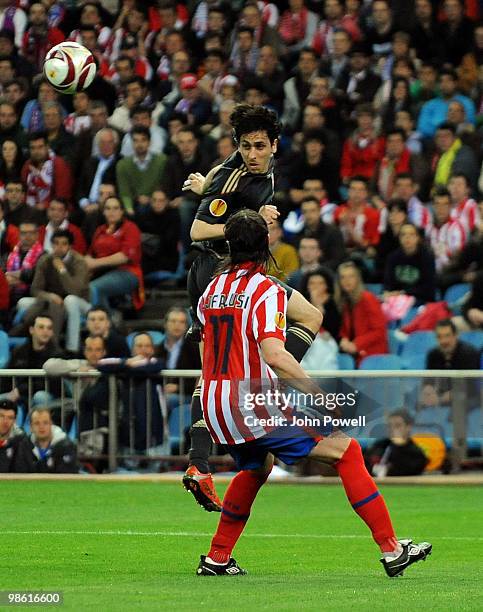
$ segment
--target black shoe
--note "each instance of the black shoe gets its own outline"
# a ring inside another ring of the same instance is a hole
[[[185,334],[185,338],[188,340],[199,344],[202,340],[202,324],[196,319],[194,319],[192,324]]]
[[[239,567],[235,559],[231,558],[226,565],[220,565],[212,564],[206,560],[206,556],[202,555],[200,557],[200,562],[196,574],[202,576],[228,576],[247,575],[247,571]]]
[[[402,575],[405,569],[412,564],[425,559],[432,553],[432,544],[425,542],[418,544],[413,544],[411,540],[399,540],[399,542],[402,546],[403,550],[399,556],[389,561],[384,558],[380,558],[386,572],[389,577],[396,577]]]

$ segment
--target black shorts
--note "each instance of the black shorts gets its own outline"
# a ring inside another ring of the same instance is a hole
[[[191,307],[195,316],[199,300],[212,279],[220,259],[212,252],[206,251],[200,253],[193,263],[188,273],[187,282],[187,286]],[[293,289],[283,282],[273,276],[269,276],[269,278],[285,289],[287,293],[287,302],[293,293]]]

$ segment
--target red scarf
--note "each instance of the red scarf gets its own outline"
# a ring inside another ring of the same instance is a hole
[[[20,270],[29,270],[34,268],[39,258],[43,251],[43,246],[38,240],[30,249],[22,260],[20,250],[20,244],[17,244],[9,255],[7,260],[6,267],[6,272],[14,272]],[[17,290],[24,290],[28,288],[27,284],[23,283],[16,287]]]

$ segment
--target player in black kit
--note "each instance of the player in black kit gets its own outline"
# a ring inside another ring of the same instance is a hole
[[[201,251],[188,273],[188,286],[193,318],[190,334],[193,340],[201,342],[201,329],[195,315],[199,299],[211,280],[220,258],[227,253],[227,244],[224,237],[224,226],[229,217],[240,209],[247,208],[258,211],[269,225],[280,215],[276,208],[271,204],[274,190],[274,155],[277,149],[280,127],[275,112],[261,106],[240,105],[235,108],[230,118],[237,150],[221,164],[212,169],[205,178],[199,173],[190,174],[184,185],[183,190],[191,190],[203,197],[190,230],[194,248]],[[208,459],[211,450],[212,442],[202,415],[199,384],[193,394],[191,407],[192,417],[191,433],[190,464],[183,478],[183,485],[207,511],[221,511],[221,503],[216,493],[212,477],[209,472]],[[287,332],[286,349],[300,362],[321,327],[321,313],[298,293],[277,280],[287,291],[288,306],[287,315],[292,323]]]

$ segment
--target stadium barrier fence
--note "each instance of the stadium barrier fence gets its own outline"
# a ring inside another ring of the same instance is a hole
[[[105,405],[92,413],[92,429],[87,432],[79,432],[82,393],[86,387],[102,376],[99,372],[77,372],[64,376],[47,376],[44,370],[19,369],[15,370],[0,370],[0,382],[3,395],[20,386],[19,413],[17,422],[29,430],[28,416],[35,406],[47,406],[55,415],[55,419],[67,433],[79,443],[80,459],[86,461],[105,460],[111,473],[118,468],[120,460],[129,463],[144,461],[170,462],[183,460],[187,451],[186,436],[189,425],[189,405],[191,396],[185,393],[185,380],[199,378],[199,370],[162,370],[156,377],[156,382],[163,383],[167,379],[178,379],[178,393],[167,397],[162,394],[160,385],[151,383],[153,375],[140,381],[139,376],[128,377],[104,373],[108,390]],[[310,371],[310,375],[323,385],[342,382],[351,389],[362,390],[368,405],[378,407],[369,417],[370,430],[348,431],[364,444],[373,438],[382,437],[386,416],[393,410],[407,408],[412,412],[417,409],[423,381],[441,381],[450,392],[451,406],[416,411],[416,416],[423,416],[415,427],[420,431],[426,430],[442,437],[451,449],[452,469],[457,470],[468,457],[468,450],[480,456],[483,443],[483,371],[411,370],[376,370]],[[154,446],[150,442],[153,433],[152,410],[145,410],[146,432],[142,436],[146,441],[145,451],[135,448],[137,429],[135,402],[143,390],[145,394],[145,408],[153,404],[153,393],[157,393],[162,417],[164,436],[162,442]],[[119,427],[121,420],[128,429],[129,445],[119,448]],[[470,384],[473,390],[472,405],[468,404]],[[42,390],[35,382],[43,378]],[[91,434],[90,442],[87,441],[86,433]]]

